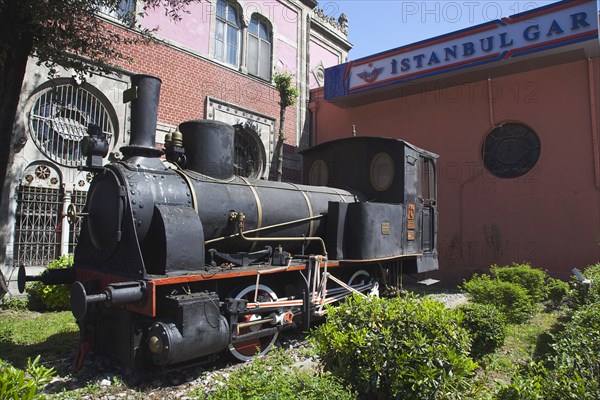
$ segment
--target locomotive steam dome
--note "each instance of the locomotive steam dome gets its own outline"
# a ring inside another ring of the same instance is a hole
[[[232,177],[234,172],[233,164],[234,146],[234,128],[230,125],[219,121],[205,120],[192,120],[184,122],[179,125],[179,129],[183,136],[183,141],[186,152],[187,159],[186,164],[187,169],[218,179],[228,179]]]

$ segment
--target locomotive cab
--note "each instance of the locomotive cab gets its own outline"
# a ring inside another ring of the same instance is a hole
[[[331,258],[349,262],[364,260],[403,258],[404,273],[422,273],[437,269],[437,216],[436,165],[438,156],[401,140],[382,137],[350,137],[324,143],[304,151],[304,178],[307,183],[360,191],[367,201],[351,204],[330,203],[328,215],[328,252]]]

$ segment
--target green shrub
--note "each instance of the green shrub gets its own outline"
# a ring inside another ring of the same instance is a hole
[[[548,275],[542,270],[533,268],[528,264],[521,264],[513,263],[513,265],[501,267],[494,265],[490,269],[492,276],[502,281],[517,284],[524,288],[534,302],[541,302],[546,298],[545,287],[545,281]]]
[[[590,285],[582,284],[579,280],[575,279],[572,282],[573,289],[572,294],[572,299],[576,306],[578,306],[600,302],[600,263],[599,263],[586,267],[582,273],[583,277],[592,281]]]
[[[506,319],[504,315],[493,305],[475,303],[471,303],[459,308],[465,314],[461,324],[469,333],[471,338],[471,349],[470,353],[473,358],[479,359],[484,355],[492,352],[504,344],[507,332]]]
[[[5,296],[0,305],[0,309],[5,310],[22,311],[27,310],[27,298],[23,297]]]
[[[558,279],[552,278],[548,278],[547,285],[546,283],[547,298],[554,308],[558,307],[566,298],[567,300],[570,290],[569,283]]]
[[[600,352],[600,304],[594,304],[583,307],[574,314],[572,319],[564,325],[563,329],[557,333],[553,334],[554,338],[551,351],[546,358],[525,368],[521,368],[513,378],[511,383],[500,390],[497,397],[500,400],[514,399],[519,400],[555,399],[590,400],[600,398],[600,360],[598,356]]]
[[[420,299],[413,297],[385,299],[363,297],[355,295],[337,307],[328,307],[329,315],[325,323],[313,330],[310,340],[315,346],[326,370],[340,377],[354,388],[361,396],[371,399],[443,399],[456,397],[462,392],[470,390],[472,382],[469,378],[477,366],[468,355],[469,347],[469,335],[461,325],[462,313],[456,310],[449,310],[442,304],[428,298]]]
[[[553,379],[552,392],[559,398],[574,398],[583,392],[592,395],[586,398],[600,398],[600,310],[600,303],[595,303],[581,308],[574,314],[572,320],[565,324],[564,329],[556,334],[553,346],[554,354],[550,357],[550,361],[554,368],[555,375]]]
[[[37,356],[33,362],[29,358],[25,371],[16,368],[4,361],[0,360],[0,399],[28,400],[35,399],[45,399],[45,397],[39,393],[47,383],[49,383],[55,372],[53,368],[48,368],[38,364],[40,356]]]
[[[482,304],[489,304],[493,305],[506,316],[507,322],[514,323],[523,323],[530,317],[534,308],[534,304],[531,298],[523,287],[514,283],[502,281],[498,279],[491,279],[489,275],[479,275],[475,274],[470,280],[463,283],[462,287],[467,293],[471,301]]]
[[[227,377],[217,379],[218,389],[206,393],[204,389],[192,391],[189,395],[193,398],[205,400],[237,399],[241,400],[252,399],[287,400],[292,399],[323,400],[351,400],[356,399],[356,395],[347,388],[336,378],[329,373],[318,374],[313,371],[300,369],[292,366],[292,359],[281,350],[274,350],[266,358],[259,358],[233,372]]]
[[[548,372],[542,363],[533,363],[520,369],[513,377],[510,384],[501,386],[495,399],[500,400],[544,400],[548,398],[544,395],[547,391],[547,380]]]
[[[41,304],[43,309],[53,311],[61,311],[70,309],[70,286],[66,284],[62,285],[45,285],[40,282],[34,282],[28,289],[30,304]],[[47,268],[52,269],[66,268],[72,266],[73,262],[73,255],[63,255],[50,263]]]

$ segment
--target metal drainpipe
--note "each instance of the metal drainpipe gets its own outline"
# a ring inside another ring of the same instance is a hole
[[[589,93],[590,107],[592,146],[594,161],[595,183],[596,189],[600,190],[600,142],[598,128],[597,114],[597,109],[595,85],[593,63],[593,59],[588,59],[588,73]]]
[[[488,77],[488,98],[489,114],[491,127],[492,129],[496,128],[494,115],[493,99],[492,90],[492,79]]]

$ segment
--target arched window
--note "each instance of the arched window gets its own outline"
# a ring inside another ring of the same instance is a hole
[[[34,95],[33,102],[29,115],[29,124],[31,137],[42,153],[50,159],[64,166],[75,167],[82,165],[83,158],[79,146],[81,139],[87,135],[88,125],[92,123],[101,127],[110,142],[117,131],[116,126],[116,118],[108,100],[98,91],[89,85],[76,86],[65,80],[53,86],[48,85]]]
[[[135,18],[136,0],[121,0],[110,6],[103,5],[99,7],[100,14],[106,16],[110,17],[127,24],[134,24]]]
[[[214,53],[216,59],[237,67],[239,66],[240,31],[241,31],[240,17],[237,9],[232,4],[225,0],[217,0],[217,9],[215,33],[215,42]]]
[[[247,66],[249,74],[260,77],[261,78],[270,81],[271,77],[271,63],[272,41],[271,29],[266,21],[262,19],[255,13],[251,18],[248,30],[248,49]]]

